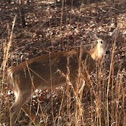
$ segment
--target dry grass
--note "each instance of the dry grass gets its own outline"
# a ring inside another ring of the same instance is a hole
[[[117,73],[115,76],[114,71],[114,57],[116,44],[116,40],[114,40],[113,49],[111,56],[111,61],[110,66],[109,73],[106,73],[106,69],[104,64],[102,64],[97,68],[97,72],[95,80],[91,75],[89,75],[88,71],[85,70],[87,74],[87,81],[85,82],[84,80],[80,80],[79,76],[81,75],[80,70],[81,68],[78,69],[78,83],[77,90],[75,91],[70,81],[69,74],[70,74],[69,67],[69,58],[68,60],[67,71],[67,75],[65,75],[60,71],[63,76],[66,76],[66,92],[63,91],[59,107],[57,108],[57,112],[55,113],[54,109],[55,101],[52,96],[50,104],[52,112],[46,112],[46,110],[43,110],[43,106],[41,106],[40,100],[36,100],[38,101],[38,107],[36,111],[37,118],[34,114],[32,116],[32,112],[28,114],[28,117],[32,119],[31,120],[28,125],[50,125],[48,121],[52,121],[51,125],[53,124],[54,126],[59,125],[65,125],[63,124],[70,126],[74,125],[77,126],[83,125],[88,126],[92,125],[93,126],[107,126],[111,125],[118,126],[122,126],[126,125],[125,110],[125,86],[123,81],[124,77],[123,72],[122,74],[120,68],[119,68]],[[91,93],[84,97],[90,97],[90,101],[84,101],[85,98],[83,98],[83,94],[85,94],[86,90],[88,87]],[[29,108],[26,104],[25,108],[25,112],[27,113],[30,111],[27,111],[26,106]],[[49,113],[53,114],[51,120],[50,117]],[[4,64],[3,71],[4,71],[6,67]],[[0,116],[1,121],[3,122],[3,120],[1,116]],[[10,42],[9,44],[7,48],[10,48]],[[3,62],[6,64],[7,60],[5,57],[6,61]],[[7,57],[9,49],[8,50],[6,55]],[[74,103],[72,100],[74,96]],[[20,121],[20,123],[25,123],[21,121]],[[31,102],[31,106],[32,106],[32,100]],[[9,106],[7,108],[9,111]],[[30,107],[31,111],[33,109]],[[89,86],[85,87],[85,85]],[[65,106],[66,110],[64,108]]]
[[[51,126],[64,126],[62,125],[71,126],[126,126],[126,90],[125,75],[126,73],[124,68],[122,71],[121,66],[123,64],[117,64],[120,66],[115,68],[115,54],[117,38],[116,37],[113,41],[110,66],[106,66],[104,62],[97,66],[97,70],[95,74],[90,75],[86,69],[86,67],[82,68],[79,65],[78,72],[77,88],[75,91],[70,80],[69,73],[70,75],[69,66],[69,58],[67,64],[67,75],[64,75],[60,70],[61,75],[66,77],[66,85],[63,89],[61,88],[55,90],[57,91],[47,91],[48,94],[45,96],[50,97],[44,99],[42,95],[37,95],[37,100],[33,103],[34,98],[30,100],[29,104],[24,106],[24,114],[22,111],[19,119],[18,117],[18,122],[16,125],[22,124],[20,125]],[[0,106],[0,126],[9,125],[9,115],[8,111],[13,101],[10,94],[9,98],[6,94],[6,89],[3,82],[4,82],[6,70],[10,47],[12,46],[13,33],[16,19],[15,15],[14,19],[9,37],[8,44],[3,46],[4,50],[4,55],[3,62],[1,66],[2,74],[0,83],[2,83],[0,86],[1,87],[0,92]],[[86,81],[80,79],[81,73],[81,69],[85,69],[87,76]],[[28,111],[30,107],[31,112]],[[40,100],[41,96],[43,101]],[[62,26],[62,19],[61,24]],[[81,61],[80,62],[81,65]]]

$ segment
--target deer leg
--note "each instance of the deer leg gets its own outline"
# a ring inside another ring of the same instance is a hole
[[[27,91],[27,92],[20,93],[16,100],[15,101],[15,102],[10,109],[10,126],[14,126],[14,124],[16,120],[17,116],[19,113],[21,109],[21,108],[24,104],[30,97],[31,95],[31,91]]]

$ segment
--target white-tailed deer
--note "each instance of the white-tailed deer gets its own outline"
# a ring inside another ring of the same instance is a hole
[[[70,75],[69,73],[71,83],[75,85],[76,82],[79,64],[79,57],[81,60],[81,64],[86,63],[88,69],[92,72],[94,64],[105,54],[105,49],[106,45],[104,41],[102,39],[98,38],[97,37],[97,42],[96,46],[92,49],[90,50],[86,50],[82,48],[81,57],[80,56],[80,49],[73,50],[64,52],[59,52],[46,54],[29,60],[22,63],[15,67],[12,67],[8,69],[8,82],[11,86],[13,90],[15,97],[16,97],[15,102],[12,106],[10,110],[10,126],[14,126],[15,121],[18,114],[21,109],[21,108],[25,103],[32,95],[34,93],[35,89],[43,89],[41,90],[48,89],[54,87],[60,86],[66,83],[66,79],[64,75],[63,77],[61,73],[67,74],[67,70],[68,60],[67,60],[69,57],[69,65]],[[86,58],[86,62],[85,61]]]

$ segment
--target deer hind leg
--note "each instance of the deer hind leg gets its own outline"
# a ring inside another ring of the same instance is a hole
[[[14,126],[14,124],[16,120],[17,116],[19,113],[21,109],[21,108],[30,97],[31,95],[31,91],[26,90],[28,91],[21,93],[19,93],[19,94],[15,101],[15,102],[10,109],[10,126]]]

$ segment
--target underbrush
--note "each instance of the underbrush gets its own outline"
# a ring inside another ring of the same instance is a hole
[[[126,72],[125,47],[126,39],[123,26],[124,21],[118,21],[118,25],[120,22],[120,30],[119,35],[116,35],[116,39],[112,41],[109,54],[105,54],[107,55],[100,65],[98,63],[95,70],[90,74],[83,67],[78,70],[78,77],[76,85],[77,89],[75,90],[70,80],[69,71],[69,64],[67,68],[68,74],[66,77],[66,82],[63,87],[58,87],[53,90],[48,89],[43,91],[37,90],[33,96],[23,107],[18,117],[16,122],[16,126],[81,126],[126,126]],[[45,7],[47,13],[41,18],[43,18],[39,25],[40,27],[42,23],[42,28],[36,28],[38,24],[29,18],[27,20],[30,25],[33,23],[33,28],[26,28],[23,33],[19,32],[20,28],[21,27],[15,26],[16,17],[14,17],[12,28],[7,27],[8,35],[5,40],[1,42],[3,54],[3,60],[1,64],[0,71],[0,126],[9,126],[10,115],[9,110],[15,99],[13,93],[8,86],[6,71],[8,67],[11,63],[9,61],[12,54],[12,59],[18,60],[13,55],[17,55],[18,59],[26,59],[26,56],[29,55],[33,56],[34,53],[30,54],[31,49],[37,56],[36,52],[42,53],[42,51],[39,52],[37,47],[33,50],[34,45],[41,48],[39,41],[44,45],[43,40],[48,46],[48,41],[52,41],[51,45],[49,42],[49,49],[46,50],[46,53],[51,50],[53,52],[57,48],[58,51],[67,50],[74,48],[73,43],[78,46],[83,41],[85,42],[90,41],[88,37],[86,40],[87,33],[83,34],[89,27],[89,33],[95,26],[97,30],[98,29],[109,27],[108,29],[112,29],[113,21],[115,17],[111,19],[107,25],[100,26],[100,18],[103,18],[102,23],[106,23],[108,19],[107,15],[109,11],[113,14],[113,8],[107,12],[106,10],[111,7],[106,5],[101,9],[90,7],[86,12],[84,7],[80,9],[73,8],[69,10],[67,14],[65,9],[63,16],[60,11],[56,11],[60,8],[52,9],[54,8],[49,9],[55,14],[54,15]],[[79,79],[79,76],[84,74],[79,71],[80,69],[84,69],[86,72],[86,80]],[[35,14],[26,13],[29,17],[34,15],[34,19],[42,17],[36,16],[37,12],[40,16],[41,10],[37,10]],[[13,42],[14,32],[14,25],[17,31],[17,38],[15,37],[17,41]],[[64,15],[68,18],[64,24]],[[71,24],[66,24],[69,19]],[[72,22],[77,22],[77,24],[72,25]],[[18,43],[22,47],[18,49]],[[61,46],[68,48],[63,50]],[[13,48],[17,47],[17,50],[11,49],[11,47]],[[25,40],[28,36],[28,40],[24,43]],[[96,20],[95,24],[91,23]],[[50,18],[52,15],[52,23]],[[52,24],[57,20],[56,24]],[[86,22],[90,23],[86,26]],[[33,40],[29,41],[29,37]],[[22,43],[18,42],[22,39]],[[80,15],[77,19],[77,14]],[[29,49],[29,44],[32,48]],[[86,13],[85,17],[82,16]],[[92,19],[91,16],[95,16]],[[62,26],[58,26],[62,23]],[[26,38],[22,38],[24,35]],[[26,45],[28,48],[26,51]],[[44,46],[42,50],[45,50]],[[12,53],[16,51],[16,54]],[[21,54],[25,53],[25,56]],[[71,19],[72,15],[74,18]],[[37,29],[38,31],[32,30]],[[22,51],[19,55],[20,50]],[[15,64],[18,65],[17,61]],[[91,12],[89,11],[91,8]],[[64,25],[64,29],[62,28]]]
[[[64,87],[60,87],[54,90],[46,90],[42,91],[38,90],[30,101],[25,106],[26,110],[22,109],[21,114],[18,115],[16,126],[23,125],[45,125],[50,126],[52,125],[57,126],[61,125],[78,126],[83,125],[90,126],[110,126],[108,125],[122,126],[126,125],[126,115],[125,111],[126,103],[126,98],[125,75],[125,71],[123,67],[121,61],[118,69],[115,65],[115,61],[114,59],[115,53],[115,45],[113,45],[110,61],[110,65],[106,65],[104,62],[100,65],[97,66],[95,74],[92,71],[91,75],[87,72],[87,76],[86,81],[78,78],[77,85],[78,89],[74,90],[68,74],[66,79],[66,83]],[[1,77],[1,93],[0,97],[1,99],[0,104],[1,108],[0,113],[0,119],[1,125],[9,125],[9,109],[11,105],[14,101],[13,100],[13,94],[7,87],[6,80],[3,84],[3,80]],[[31,112],[27,113],[29,108]],[[79,73],[80,75],[83,73]],[[68,70],[69,72],[69,65]]]

